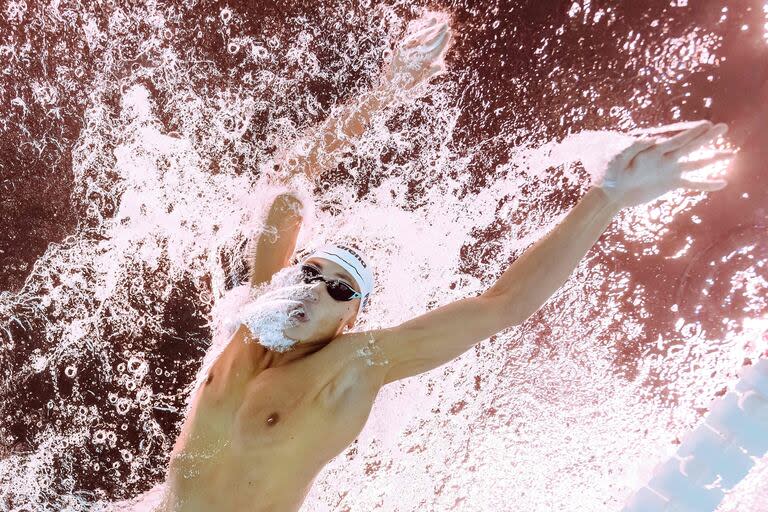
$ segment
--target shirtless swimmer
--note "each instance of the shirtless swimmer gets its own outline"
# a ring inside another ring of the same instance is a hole
[[[318,251],[295,266],[290,265],[302,219],[300,198],[289,192],[278,195],[267,214],[265,234],[257,242],[249,282],[255,289],[273,281],[279,275],[291,281],[295,294],[274,290],[274,294],[240,324],[194,396],[191,408],[172,452],[167,474],[164,502],[157,510],[168,512],[290,512],[300,508],[318,472],[353,441],[364,426],[379,390],[386,384],[441,367],[494,334],[521,323],[538,310],[563,283],[621,209],[648,202],[671,190],[715,191],[726,185],[724,181],[691,181],[681,175],[732,155],[724,151],[704,160],[683,163],[678,161],[726,132],[726,125],[701,122],[668,138],[638,139],[609,163],[603,180],[591,188],[562,222],[509,266],[497,282],[481,295],[452,302],[394,327],[363,332],[348,332],[374,287],[371,263],[354,247],[329,246]],[[400,45],[388,67],[381,86],[349,106],[341,116],[326,122],[312,150],[307,156],[291,155],[284,162],[286,169],[313,178],[334,164],[334,156],[345,150],[349,140],[362,134],[374,112],[424,86],[437,72],[451,36],[449,25],[434,19]],[[259,321],[270,306],[288,320],[279,336],[290,341],[291,347],[259,343]]]

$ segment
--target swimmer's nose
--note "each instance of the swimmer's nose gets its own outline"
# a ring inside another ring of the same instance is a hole
[[[316,282],[310,289],[310,293],[306,299],[309,302],[316,302],[319,300],[318,297],[319,288],[326,284],[321,281]]]

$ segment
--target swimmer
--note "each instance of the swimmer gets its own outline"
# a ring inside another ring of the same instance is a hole
[[[302,201],[291,192],[280,193],[268,210],[265,230],[256,243],[248,282],[254,291],[280,277],[287,284],[249,310],[197,390],[170,457],[163,501],[156,511],[283,512],[299,510],[319,470],[352,443],[365,425],[377,394],[384,385],[429,371],[453,360],[492,335],[526,321],[560,287],[621,209],[647,202],[677,188],[711,192],[725,187],[725,181],[698,181],[682,178],[682,173],[697,170],[732,155],[726,151],[698,161],[678,161],[726,132],[726,126],[705,121],[672,136],[638,139],[609,162],[604,174],[559,225],[515,261],[485,293],[447,304],[396,326],[362,332],[347,332],[363,312],[374,288],[374,274],[370,259],[351,244],[322,246],[296,265],[290,265],[302,221]],[[316,143],[306,155],[292,155],[284,161],[289,171],[315,178],[328,168],[331,156],[345,150],[350,140],[360,136],[374,113],[393,101],[415,96],[443,67],[441,62],[452,36],[449,24],[433,18],[399,44],[378,87],[322,126]],[[271,343],[261,343],[268,335],[260,326],[286,320]]]

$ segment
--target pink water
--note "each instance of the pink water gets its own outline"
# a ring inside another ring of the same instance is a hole
[[[714,165],[707,174],[740,176],[724,191],[712,194],[672,193],[655,202],[623,211],[551,301],[522,326],[502,332],[440,369],[384,387],[359,440],[330,463],[319,476],[302,510],[615,511],[674,452],[681,436],[699,423],[710,401],[736,382],[738,367],[768,351],[764,170],[756,156],[767,146],[764,125],[768,8],[757,2],[649,2],[641,6],[588,0],[542,6],[532,3],[455,2],[431,6],[453,18],[457,37],[447,68],[424,98],[382,112],[336,170],[304,194],[315,198],[298,242],[350,240],[372,256],[378,286],[358,330],[395,325],[431,308],[484,291],[525,249],[556,225],[590,185],[592,173],[637,130],[704,117],[731,122],[732,132],[716,146],[741,148],[746,156],[732,169]],[[2,291],[0,295],[0,510],[95,510],[112,501],[136,497],[161,482],[193,383],[212,349],[223,303],[242,291],[228,274],[242,274],[241,249],[259,230],[264,209],[277,190],[271,184],[273,157],[376,78],[384,51],[425,8],[410,3],[252,4],[193,1],[131,5],[52,2],[4,3],[0,47],[2,125]],[[768,460],[763,459],[721,505],[720,511],[768,512]]]

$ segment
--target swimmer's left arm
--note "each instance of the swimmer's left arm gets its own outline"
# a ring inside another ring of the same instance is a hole
[[[478,297],[461,300],[436,309],[394,328],[386,329],[379,333],[382,349],[389,362],[385,383],[433,369],[457,357],[480,341],[507,328],[523,323],[541,307],[567,280],[573,271],[621,209],[650,201],[669,191],[682,187],[692,190],[708,192],[722,189],[726,181],[701,181],[682,178],[682,172],[695,172],[713,163],[731,158],[734,154],[729,151],[718,152],[707,158],[683,162],[679,160],[725,133],[727,125],[703,122],[668,139],[639,140],[611,159],[602,185],[591,188],[557,226],[514,261],[492,287]]]
[[[521,324],[541,307],[567,279],[575,267],[608,226],[620,208],[600,189],[593,187],[559,225],[511,264],[494,285],[481,295],[450,303],[381,333],[380,338],[384,357],[390,361],[385,383],[419,374],[440,366],[459,356],[481,341],[508,328]]]

